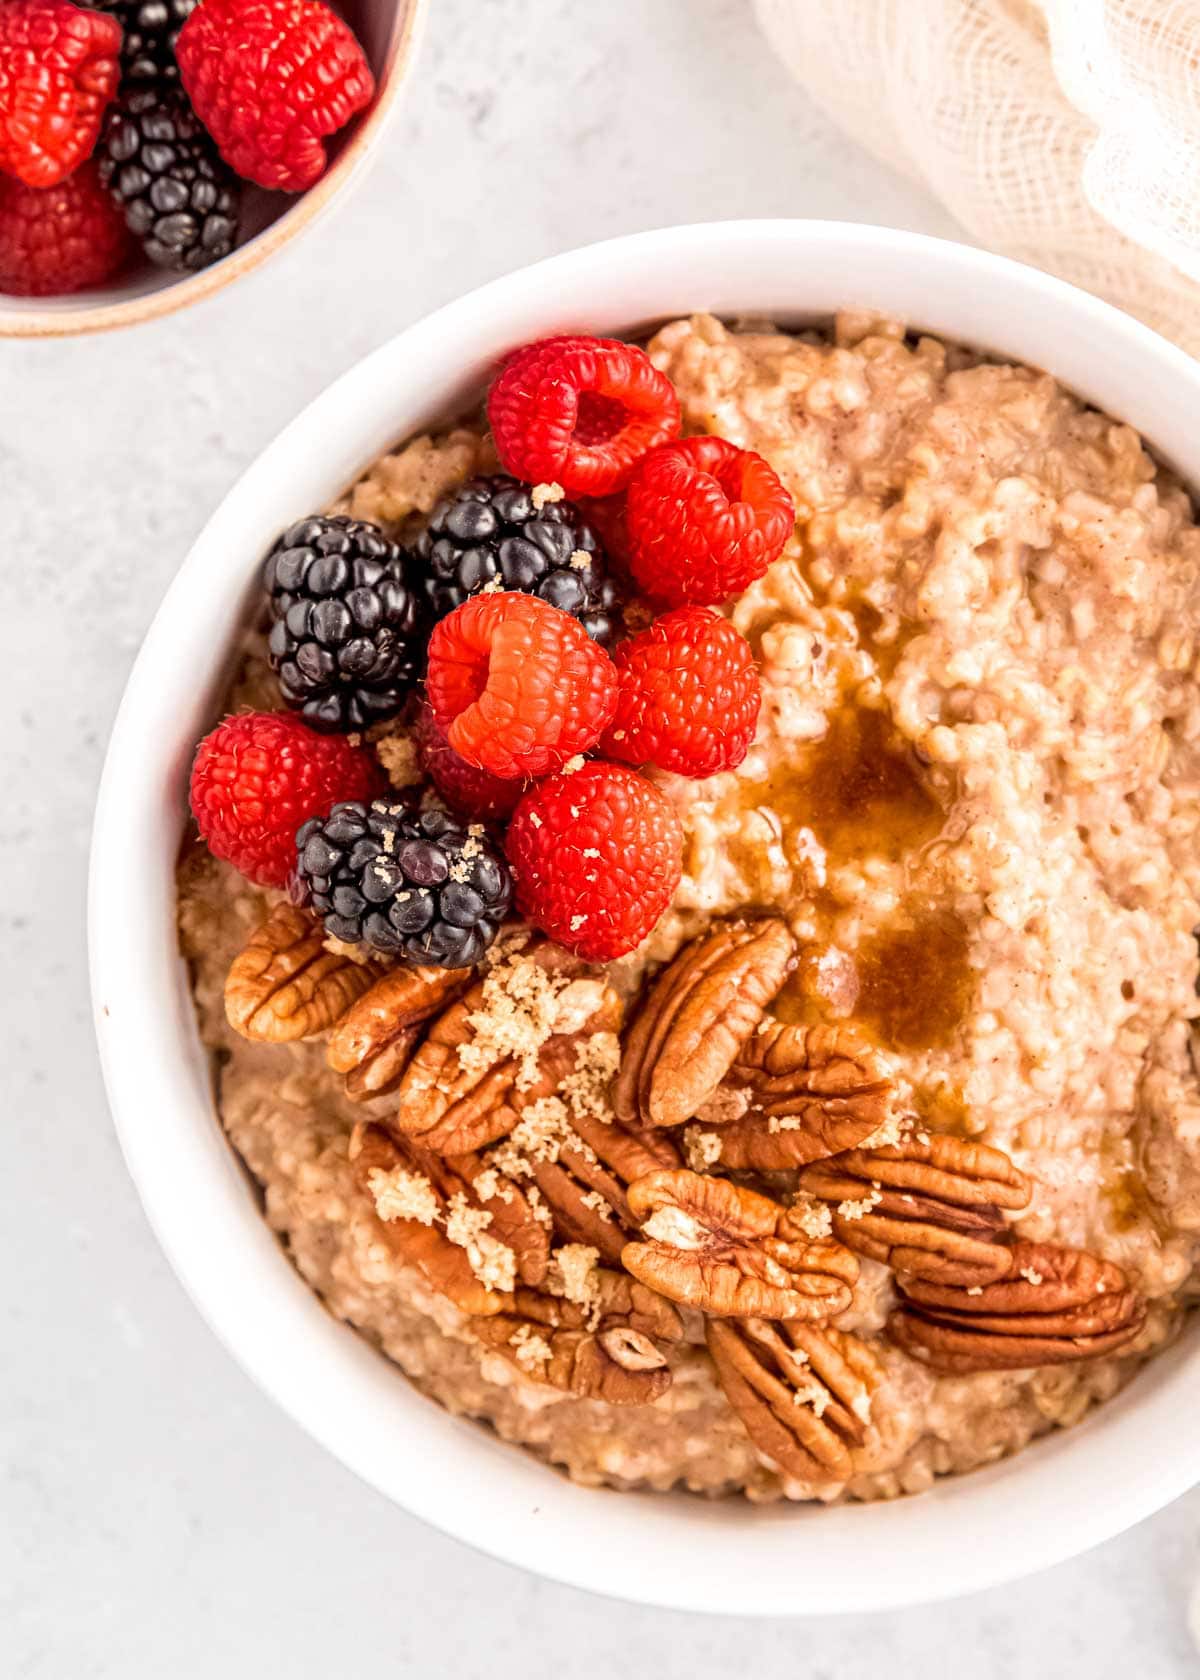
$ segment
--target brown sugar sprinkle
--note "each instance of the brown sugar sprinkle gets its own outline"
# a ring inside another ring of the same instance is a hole
[[[538,1076],[537,1054],[552,1034],[570,1029],[575,1017],[582,1017],[595,1007],[601,987],[600,981],[546,968],[520,949],[499,958],[484,975],[481,1005],[468,1019],[473,1034],[458,1047],[458,1058],[465,1071],[482,1071],[511,1056],[521,1064],[517,1088],[527,1088]]]

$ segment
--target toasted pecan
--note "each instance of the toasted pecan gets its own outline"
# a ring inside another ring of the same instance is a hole
[[[247,1039],[278,1043],[314,1037],[331,1027],[385,973],[382,963],[360,963],[326,949],[324,931],[310,915],[285,903],[276,907],[235,958],[225,984],[224,999],[227,1018],[234,1029]]]
[[[723,1090],[742,1094],[746,1106],[742,1115],[718,1127],[721,1166],[733,1170],[789,1170],[858,1145],[885,1124],[893,1113],[896,1096],[890,1061],[865,1034],[852,1025],[788,1025],[767,1017],[745,1044],[726,1077]]]
[[[982,1286],[962,1287],[905,1275],[896,1279],[903,1301],[886,1326],[891,1339],[907,1353],[941,1374],[1029,1368],[1087,1359],[1122,1350],[1138,1336],[1145,1319],[1145,1305],[1120,1267],[1084,1251],[1052,1244],[1017,1241],[1005,1252],[1009,1262],[1004,1276]]]
[[[648,1404],[663,1396],[672,1380],[667,1349],[682,1339],[683,1326],[673,1307],[651,1290],[623,1274],[600,1267],[595,1274],[596,1298],[591,1304],[575,1303],[543,1292],[517,1289],[513,1312],[477,1322],[474,1330],[481,1341],[514,1363],[527,1376],[568,1393],[613,1404]]]
[[[1031,1185],[1002,1150],[949,1135],[913,1134],[894,1145],[868,1150],[851,1150],[804,1168],[800,1176],[801,1189],[831,1204],[834,1234],[852,1250],[915,1277],[964,1286],[991,1282],[1009,1270],[1004,1210],[1017,1211],[1029,1205]]]
[[[509,1134],[528,1105],[557,1091],[564,1065],[573,1065],[576,1045],[588,1036],[618,1029],[624,1012],[618,994],[599,976],[587,972],[584,965],[555,947],[542,944],[522,954],[520,960],[545,972],[559,988],[551,1009],[568,1029],[531,1037],[528,1054],[505,1048],[481,1054],[477,1022],[486,1015],[489,977],[482,978],[436,1019],[410,1061],[399,1086],[395,1129],[436,1153],[455,1154],[480,1150]]]
[[[715,1315],[814,1320],[831,1318],[849,1307],[859,1263],[845,1247],[830,1238],[808,1238],[781,1204],[722,1178],[707,1178],[686,1170],[658,1171],[634,1182],[628,1192],[629,1209],[642,1226],[641,1239],[627,1245],[621,1258],[628,1272],[668,1298]]]
[[[327,1060],[332,1070],[345,1076],[346,1094],[355,1100],[365,1100],[389,1093],[398,1085],[426,1023],[465,990],[471,978],[470,969],[452,970],[432,966],[414,967],[400,966],[383,975],[355,1002],[334,1028],[327,1047]]]
[[[443,1158],[431,1156],[429,1163],[436,1181],[443,1192],[466,1194],[468,1201],[490,1215],[489,1232],[513,1251],[516,1263],[516,1276],[520,1283],[536,1287],[544,1282],[550,1255],[550,1235],[545,1225],[536,1217],[524,1192],[516,1183],[475,1153]]]
[[[551,1159],[531,1159],[528,1171],[553,1213],[556,1226],[567,1239],[595,1247],[607,1262],[620,1266],[623,1249],[637,1226],[627,1203],[627,1186],[635,1179],[654,1171],[681,1165],[678,1153],[664,1135],[646,1134],[640,1136],[614,1122],[572,1114],[567,1135]]]
[[[786,1475],[814,1484],[845,1482],[853,1472],[852,1450],[866,1440],[871,1399],[882,1378],[882,1367],[866,1342],[852,1334],[795,1322],[779,1324],[756,1318],[734,1321],[711,1319],[706,1324],[706,1342],[724,1392],[756,1447]]]
[[[783,984],[795,959],[795,943],[785,923],[776,917],[752,921],[730,921],[717,924],[683,950],[658,976],[636,1015],[625,1042],[621,1067],[613,1087],[613,1106],[619,1120],[641,1127],[680,1125],[692,1118],[712,1097]]]
[[[540,1284],[546,1276],[549,1240],[519,1189],[492,1172],[483,1193],[475,1187],[477,1162],[470,1157],[451,1162],[388,1135],[377,1125],[357,1127],[351,1141],[351,1157],[357,1181],[370,1197],[381,1235],[398,1258],[415,1267],[430,1284],[467,1314],[485,1316],[510,1310],[517,1281]],[[512,1274],[509,1288],[490,1282],[480,1256],[495,1268]],[[456,1224],[477,1234],[454,1239]],[[501,1249],[511,1257],[505,1263]]]

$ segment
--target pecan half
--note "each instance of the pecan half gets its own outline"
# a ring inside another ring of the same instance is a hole
[[[628,1034],[612,1100],[618,1119],[641,1127],[679,1125],[691,1119],[713,1095],[781,987],[795,959],[795,942],[785,923],[775,917],[752,922],[734,921],[719,924],[684,949],[658,976]]]
[[[488,1232],[509,1248],[515,1256],[516,1276],[520,1283],[536,1287],[545,1281],[550,1255],[550,1235],[545,1225],[536,1216],[525,1194],[514,1181],[477,1154],[470,1154],[441,1158],[433,1155],[428,1162],[435,1181],[444,1194],[465,1194],[469,1204],[476,1206],[490,1216]]]
[[[650,1290],[621,1273],[599,1268],[595,1274],[596,1300],[587,1306],[541,1292],[518,1289],[513,1313],[479,1321],[474,1330],[481,1341],[510,1360],[527,1376],[574,1395],[615,1404],[649,1404],[669,1390],[672,1378],[667,1349],[682,1339],[683,1325],[673,1307]]]
[[[720,1163],[729,1169],[767,1171],[792,1169],[860,1144],[892,1116],[896,1093],[889,1060],[858,1028],[842,1025],[791,1026],[769,1019],[744,1045],[717,1098],[718,1105],[725,1092],[743,1093],[746,1107],[742,1116],[719,1127]]]
[[[267,1042],[288,1042],[316,1036],[337,1022],[357,999],[385,972],[382,963],[359,963],[325,949],[323,929],[307,913],[281,903],[251,937],[230,968],[224,992],[226,1014],[231,1026],[245,1038]]]
[[[371,1197],[381,1236],[399,1259],[416,1268],[426,1281],[468,1315],[492,1315],[511,1309],[514,1287],[519,1280],[535,1285],[545,1280],[549,1240],[519,1189],[493,1172],[486,1176],[484,1189],[476,1188],[480,1165],[470,1156],[453,1163],[389,1136],[380,1127],[369,1125],[357,1128],[351,1139],[350,1156],[358,1183]]]
[[[535,969],[550,978],[551,994],[541,997],[545,1013],[566,1030],[537,1033],[535,1018],[530,1014],[528,1048],[513,1047],[507,1038],[492,1046],[482,1041],[479,1024],[488,1018],[489,984],[496,984],[496,972],[479,980],[436,1020],[412,1058],[400,1082],[395,1128],[427,1149],[447,1155],[479,1150],[507,1135],[517,1123],[524,1108],[556,1091],[564,1064],[574,1065],[575,1045],[588,1035],[619,1029],[624,1010],[616,991],[559,948],[543,944],[520,955],[527,981]]]
[[[606,1261],[619,1266],[625,1245],[637,1227],[627,1201],[627,1185],[651,1172],[680,1166],[679,1154],[664,1136],[652,1134],[639,1136],[615,1123],[588,1116],[570,1115],[562,1140],[544,1159],[535,1154],[528,1161],[528,1172],[552,1211],[557,1228],[569,1240],[595,1247]]]
[[[365,1100],[391,1092],[399,1083],[426,1022],[460,994],[470,981],[471,971],[428,967],[399,967],[383,975],[345,1014],[332,1034],[327,1047],[327,1062],[333,1071],[344,1075],[346,1094],[355,1100]]]
[[[800,1173],[800,1188],[832,1204],[833,1232],[851,1249],[912,1276],[965,1287],[990,1282],[1009,1271],[1009,1253],[1002,1241],[1008,1231],[1002,1211],[1026,1208],[1032,1195],[1030,1183],[1001,1150],[948,1135],[912,1136],[895,1146],[849,1151],[807,1167]]]
[[[776,1324],[759,1318],[731,1322],[712,1318],[706,1325],[706,1341],[723,1390],[755,1446],[785,1474],[810,1483],[844,1483],[853,1472],[852,1449],[865,1442],[872,1396],[882,1379],[882,1367],[866,1342],[853,1334],[796,1323]]]
[[[808,1238],[779,1203],[726,1180],[680,1170],[656,1172],[634,1182],[628,1191],[629,1208],[642,1227],[641,1239],[625,1246],[622,1262],[632,1275],[670,1299],[721,1316],[819,1320],[836,1316],[850,1305],[859,1263],[845,1247],[830,1238]]]
[[[903,1301],[886,1326],[891,1339],[907,1353],[942,1375],[1027,1368],[1087,1359],[1117,1351],[1136,1339],[1145,1319],[1145,1304],[1129,1284],[1123,1269],[1089,1253],[1052,1244],[1017,1241],[1007,1250],[1008,1270],[998,1281],[967,1289],[902,1275],[897,1280]]]

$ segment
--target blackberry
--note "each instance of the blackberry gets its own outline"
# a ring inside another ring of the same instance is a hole
[[[477,824],[467,828],[444,809],[416,810],[412,805],[380,799],[368,805],[349,801],[335,805],[327,818],[309,820],[296,834],[298,860],[291,896],[321,915],[326,932],[343,941],[366,944],[417,963],[453,968],[474,966],[494,939],[511,902],[512,888],[508,867]]]
[[[236,242],[240,184],[222,160],[179,86],[157,80],[129,84],[108,116],[97,153],[100,176],[123,211],[128,228],[139,240],[148,259],[160,267],[183,271],[196,271],[229,254]]]
[[[124,31],[121,49],[122,83],[150,81],[156,79],[177,80],[179,75],[175,52],[179,32],[200,0],[97,0],[98,8],[116,16]]]
[[[312,516],[295,524],[280,537],[266,560],[264,582],[269,594],[272,623],[268,641],[269,660],[279,679],[283,698],[314,727],[326,731],[360,729],[399,710],[416,680],[424,649],[423,618],[419,596],[408,580],[407,557],[377,526],[342,516]]]
[[[529,487],[506,475],[475,478],[437,502],[414,548],[425,571],[425,587],[434,615],[440,619],[490,583],[532,594],[576,616],[593,639],[606,646],[615,633],[616,590],[607,572],[601,543],[577,507],[564,500],[536,507]]]

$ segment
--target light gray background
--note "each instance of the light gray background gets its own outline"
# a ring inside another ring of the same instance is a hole
[[[669,222],[731,216],[827,214],[955,234],[946,213],[853,148],[795,94],[755,32],[747,0],[435,0],[423,52],[389,145],[363,190],[294,250],[210,304],[127,336],[0,349],[0,601],[7,701],[0,739],[0,903],[5,1033],[0,1079],[8,1141],[0,1177],[0,1232],[6,1285],[0,1345],[0,1675],[47,1677],[337,1677],[353,1672],[502,1680],[643,1673],[665,1680],[754,1673],[846,1680],[950,1672],[980,1680],[1187,1675],[1199,1666],[1185,1625],[1200,1503],[1195,1495],[1119,1541],[1035,1580],[940,1609],[803,1623],[697,1620],[620,1606],[546,1584],[479,1557],[411,1520],[355,1481],[270,1406],[216,1344],[165,1267],[123,1169],[96,1069],[84,964],[84,875],[91,807],[111,718],[141,636],[193,536],[237,475],[304,402],[359,356],[439,303],[499,273],[583,241]]]

